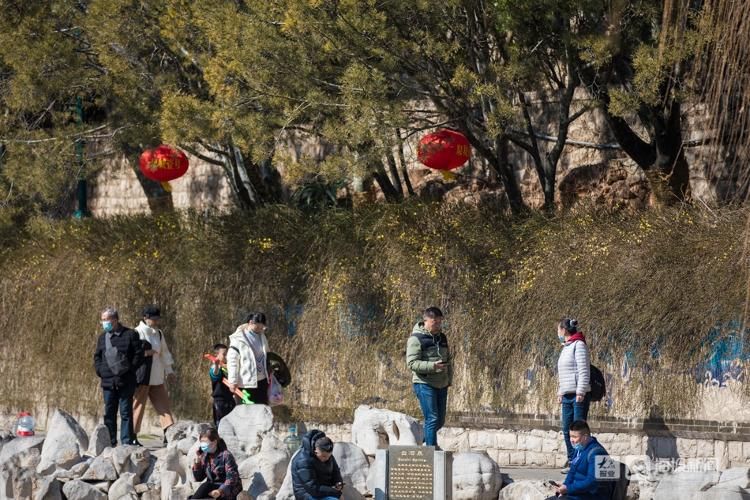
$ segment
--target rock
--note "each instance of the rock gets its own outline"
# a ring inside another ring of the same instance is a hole
[[[750,498],[750,493],[738,486],[734,485],[726,488],[714,486],[705,491],[695,493],[689,498],[697,500],[745,500]]]
[[[88,469],[93,460],[92,458],[89,458],[84,461],[72,467],[69,471],[72,478],[80,478]]]
[[[84,474],[81,476],[81,480],[88,481],[113,481],[117,479],[118,475],[112,460],[109,456],[102,454],[94,459],[88,467]]]
[[[8,431],[0,430],[0,449],[6,443],[10,441],[15,438],[14,434]]]
[[[715,487],[729,488],[735,486],[744,489],[750,488],[750,469],[743,467],[735,467],[722,471],[718,482]]]
[[[90,484],[80,480],[73,480],[66,483],[63,487],[63,493],[68,500],[107,500],[107,495],[99,490],[97,488]]]
[[[0,472],[0,484],[2,484],[0,491],[0,498],[17,499],[26,499],[31,498],[33,486],[40,480],[34,468],[27,468],[19,467],[17,462],[2,464],[2,472]]]
[[[62,500],[62,483],[53,477],[45,477],[38,488],[34,497],[35,500]]]
[[[39,479],[35,471],[37,466],[40,462],[40,450],[43,440],[36,440],[32,437],[26,438],[17,438],[7,443],[2,452],[8,457],[4,462],[0,462],[0,500],[23,498],[31,498],[32,487]]]
[[[42,436],[31,436],[29,437],[17,437],[5,443],[0,451],[0,464],[6,463],[12,458],[18,455],[27,454],[31,453],[31,450],[37,450],[39,456],[46,438]]]
[[[290,459],[284,479],[275,499],[277,500],[295,500],[293,489],[291,470],[291,465],[294,458],[302,449],[301,448],[295,452]]]
[[[355,411],[352,427],[352,439],[353,443],[363,449],[367,455],[375,455],[377,449],[384,449],[391,445],[420,445],[423,440],[423,431],[421,425],[413,418],[405,414],[388,410],[376,409],[362,404]]]
[[[243,480],[243,485],[252,497],[258,500],[275,498],[284,480],[290,459],[284,443],[272,434],[268,434],[263,440],[260,452],[244,460],[238,467],[240,476]]]
[[[453,500],[496,500],[502,484],[502,476],[498,465],[484,452],[467,452],[454,455],[453,462]]]
[[[111,445],[111,439],[107,427],[102,424],[98,424],[90,436],[88,449],[86,453],[90,456],[95,457],[101,454],[103,450]]]
[[[115,469],[118,475],[128,472],[135,473],[139,480],[142,474],[147,470],[150,465],[150,451],[143,447],[129,445],[125,446],[119,446],[115,448],[112,456]]]
[[[108,481],[99,481],[101,482],[92,483],[93,488],[94,487],[101,492],[107,494],[110,486],[112,483]]]
[[[270,406],[256,404],[252,405],[238,405],[226,416],[220,422],[218,432],[224,440],[228,448],[238,462],[242,462],[250,455],[257,453],[261,445],[264,436],[273,429],[273,417]]]
[[[211,424],[203,423],[199,423],[191,421],[178,421],[166,430],[166,436],[168,443],[168,447],[175,446],[181,440],[185,438],[191,437],[196,440],[198,439],[201,432],[209,428]]]
[[[511,483],[501,490],[497,500],[545,500],[551,497],[555,498],[555,493],[554,489],[545,485],[543,481],[531,481],[526,480]]]
[[[162,476],[164,476],[165,472],[171,472],[175,473],[179,481],[183,483],[187,481],[187,476],[189,469],[182,460],[183,456],[176,447],[167,450],[168,451],[161,465],[160,471]],[[162,477],[162,490],[165,491],[163,479]]]
[[[140,483],[159,483],[151,478],[155,478],[155,474],[158,475],[157,467],[158,463],[158,459],[154,455],[150,455],[148,465],[143,473],[136,477],[136,485]]]
[[[370,467],[365,451],[352,443],[340,442],[334,444],[333,454],[340,468],[343,480],[345,484],[343,495],[346,499],[358,500],[364,498],[363,495],[367,493],[367,479]]]
[[[716,471],[678,471],[671,474],[666,474],[662,476],[660,481],[654,492],[654,497],[660,500],[674,500],[690,498],[695,494],[699,492],[704,492],[716,483],[718,483],[720,478],[720,473]]]
[[[370,465],[366,481],[367,492],[373,496],[377,496],[376,491],[379,485],[384,485],[386,481],[385,472],[385,466],[381,464],[381,460],[385,462],[387,455],[387,450],[382,450],[377,453],[374,460]]]
[[[161,491],[160,486],[154,488],[150,488],[145,492],[141,494],[141,500],[161,500]]]
[[[6,464],[2,464],[0,467],[0,500],[11,500],[14,498],[13,487],[13,483],[15,472],[13,468],[6,466]]]
[[[180,440],[176,444],[176,446],[181,453],[187,455],[192,446],[198,441],[198,438],[192,436],[188,436]]]
[[[80,479],[87,471],[94,459],[89,457],[86,461],[81,462],[73,467],[69,470],[61,469],[56,469],[52,474],[52,476],[61,480]]]
[[[174,486],[178,484],[179,480],[179,476],[176,472],[168,470],[163,470],[160,475],[161,483],[160,482],[161,500],[171,500],[172,496],[172,490]]]
[[[41,474],[50,474],[56,467],[67,469],[82,461],[82,456],[88,448],[89,444],[87,434],[74,418],[64,411],[57,409],[52,417],[41,452],[41,460],[36,470]]]
[[[136,474],[129,472],[124,472],[110,487],[108,493],[109,500],[118,500],[122,499],[133,500],[138,500],[138,495],[135,489]]]

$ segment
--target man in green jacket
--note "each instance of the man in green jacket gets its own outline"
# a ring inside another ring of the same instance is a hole
[[[437,432],[444,425],[446,412],[448,388],[452,382],[452,364],[446,336],[442,332],[443,313],[436,307],[429,307],[423,311],[423,321],[417,323],[414,327],[412,333],[407,342],[406,359],[407,365],[412,372],[412,379],[414,391],[419,401],[424,417],[424,445],[437,447]]]

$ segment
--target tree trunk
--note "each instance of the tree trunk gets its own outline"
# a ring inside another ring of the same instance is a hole
[[[386,201],[394,203],[397,202],[402,201],[403,196],[399,197],[399,193],[393,185],[388,176],[382,163],[378,163],[373,174],[373,177],[376,181],[384,194]]]
[[[401,167],[401,171],[403,179],[407,189],[408,194],[412,197],[416,195],[410,180],[404,153],[404,145],[400,129],[397,128],[396,131],[399,160]]]
[[[613,134],[625,153],[641,167],[649,180],[652,190],[654,203],[658,205],[671,204],[688,198],[690,192],[689,177],[689,166],[683,152],[681,125],[681,107],[679,101],[671,97],[665,97],[668,104],[662,108],[657,107],[649,108],[642,107],[638,114],[646,128],[653,131],[650,143],[646,142],[637,135],[623,118],[612,115],[609,110],[610,98],[606,81],[596,81],[591,72],[586,70],[581,72],[585,76],[587,87],[599,89],[594,94],[601,101],[606,120]]]
[[[389,168],[391,180],[399,200],[403,200],[404,196],[403,189],[398,171],[397,165],[394,157],[392,151],[387,151],[386,155],[387,163]]]
[[[519,186],[513,170],[508,161],[507,153],[508,139],[506,136],[499,136],[494,139],[492,148],[488,147],[474,134],[466,126],[463,131],[470,143],[474,148],[492,167],[496,172],[505,191],[511,212],[516,215],[520,214],[526,211],[527,207],[525,206]]]
[[[683,201],[689,197],[690,189],[689,165],[684,155],[684,150],[682,142],[681,117],[681,106],[679,101],[672,101],[666,121],[662,119],[663,114],[658,116],[654,121],[656,157],[654,167],[667,181],[673,199],[672,202]]]

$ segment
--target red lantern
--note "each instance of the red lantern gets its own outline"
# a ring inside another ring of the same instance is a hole
[[[161,145],[156,148],[147,150],[141,154],[139,163],[141,172],[148,178],[158,182],[166,182],[180,177],[185,174],[188,169],[189,164],[187,156],[181,151],[168,145]]]
[[[442,129],[433,133],[423,136],[418,145],[418,160],[428,167],[440,170],[453,170],[463,165],[471,157],[471,148],[468,140],[462,133],[449,129]]]

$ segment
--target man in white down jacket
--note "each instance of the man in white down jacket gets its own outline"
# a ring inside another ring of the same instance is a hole
[[[230,390],[234,392],[236,388],[247,391],[255,404],[269,404],[268,393],[267,353],[269,349],[267,339],[264,333],[266,329],[266,316],[262,313],[251,313],[246,316],[244,323],[238,326],[236,330],[229,338],[229,348],[227,352],[227,378]],[[242,401],[235,395],[235,399],[238,404]]]

